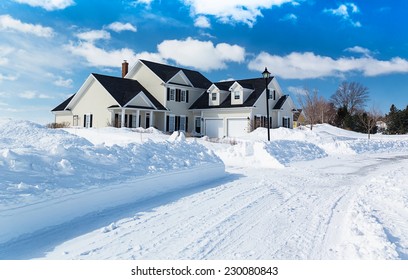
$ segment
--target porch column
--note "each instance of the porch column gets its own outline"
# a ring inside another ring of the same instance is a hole
[[[126,109],[122,108],[121,113],[121,126],[122,128],[125,127],[125,110]]]
[[[149,126],[150,127],[152,127],[154,122],[153,121],[153,111],[150,111]]]
[[[140,110],[137,110],[136,113],[136,125],[135,123],[136,128],[140,127],[139,118],[140,114]]]

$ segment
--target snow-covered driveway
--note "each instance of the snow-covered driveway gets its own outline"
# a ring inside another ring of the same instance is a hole
[[[346,156],[341,158],[331,157],[305,162],[296,162],[284,169],[228,168],[231,175],[228,182],[211,185],[206,189],[161,206],[138,212],[128,209],[127,218],[116,220],[106,219],[106,226],[58,245],[50,252],[46,253],[45,258],[60,259],[284,259],[408,259],[408,185],[404,182],[408,174],[408,155],[384,154]]]

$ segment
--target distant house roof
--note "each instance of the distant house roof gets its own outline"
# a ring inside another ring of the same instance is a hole
[[[194,87],[206,89],[210,87],[212,83],[204,76],[199,72],[183,68],[157,63],[145,60],[139,60],[150,69],[162,80],[167,83],[170,79],[174,77],[179,71],[183,72],[192,84]]]
[[[252,107],[262,94],[265,90],[265,79],[261,78],[257,78],[253,79],[249,79],[232,81],[218,82],[213,84],[221,90],[229,91],[229,89],[236,81],[244,88],[248,89],[252,89],[253,91],[247,99],[241,104],[231,104],[230,94],[229,92],[226,99],[218,106],[209,106],[209,94],[203,94],[191,105],[190,109],[199,109],[222,108],[249,107]],[[270,77],[268,83],[269,84],[274,77]]]
[[[297,109],[293,114],[293,121],[298,121],[299,118],[302,112],[302,109]]]
[[[146,96],[158,110],[167,110],[158,100],[137,81],[135,80],[117,77],[109,76],[93,73],[92,75],[108,92],[117,102],[120,106],[124,106],[141,92],[143,92]],[[74,94],[51,111],[65,111],[67,106],[75,95]]]
[[[282,95],[284,96],[280,96],[282,97],[278,100],[273,109],[277,110],[281,109],[283,105],[289,96],[287,95]]]
[[[75,95],[74,93],[73,95],[72,95],[67,99],[60,104],[58,106],[51,110],[52,112],[59,111],[64,111],[66,107]]]

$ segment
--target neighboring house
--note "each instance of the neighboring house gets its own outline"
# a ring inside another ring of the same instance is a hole
[[[297,109],[297,110],[293,115],[293,128],[296,128],[300,126],[305,124],[306,120],[306,117],[302,109]]]
[[[199,72],[177,67],[152,62],[140,59],[129,72],[126,60],[122,65],[122,78],[95,74],[91,74],[77,92],[52,110],[55,116],[55,123],[68,122],[70,126],[91,127],[104,127],[109,126],[134,128],[139,127],[147,128],[151,126],[166,132],[185,131],[197,135],[207,135],[211,137],[235,137],[240,136],[260,126],[267,127],[266,111],[265,80],[262,78],[212,83]],[[295,107],[290,97],[283,94],[275,78],[268,79],[270,119],[271,128],[283,126],[293,128],[293,114]]]

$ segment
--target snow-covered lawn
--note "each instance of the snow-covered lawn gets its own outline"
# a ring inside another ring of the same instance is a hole
[[[328,125],[317,126],[313,131],[305,129],[271,129],[271,143],[265,143],[266,129],[258,129],[243,139],[226,140],[222,143],[165,135],[155,130],[101,129],[81,129],[49,130],[31,123],[0,119],[0,259],[29,258],[64,259],[408,259],[408,136],[392,136],[374,135],[369,142],[366,135],[342,130]]]

